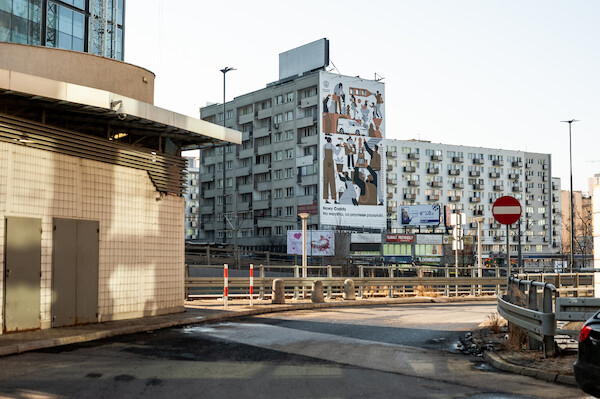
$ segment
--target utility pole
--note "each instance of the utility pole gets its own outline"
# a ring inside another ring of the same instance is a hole
[[[560,121],[569,124],[569,148],[570,170],[570,220],[571,234],[570,238],[571,242],[570,255],[570,272],[573,273],[574,267],[574,236],[575,232],[574,227],[574,214],[573,191],[573,184],[572,161],[572,151],[571,126],[573,122],[578,122],[578,120],[573,119],[566,121]]]

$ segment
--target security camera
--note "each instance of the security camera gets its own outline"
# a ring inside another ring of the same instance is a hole
[[[118,119],[121,120],[125,120],[127,118],[127,114],[118,112],[117,115]]]

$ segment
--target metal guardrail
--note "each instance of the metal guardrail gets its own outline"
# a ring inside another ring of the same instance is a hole
[[[555,350],[554,337],[556,333],[556,319],[553,309],[553,298],[556,293],[556,289],[553,284],[521,279],[513,277],[508,278],[508,294],[503,298],[498,298],[497,310],[508,321],[526,330],[529,336],[537,340],[542,343],[542,348],[545,356],[550,357],[554,356]],[[541,312],[540,309],[540,297],[538,294],[538,288],[542,288],[541,303]]]
[[[563,321],[585,321],[594,315],[600,308],[600,298],[572,298],[560,297],[556,299],[556,319]]]

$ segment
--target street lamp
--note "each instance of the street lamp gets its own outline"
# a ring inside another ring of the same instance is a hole
[[[560,121],[569,124],[569,145],[570,167],[570,220],[571,234],[570,238],[571,242],[570,255],[570,271],[572,274],[574,267],[574,215],[573,192],[573,185],[572,162],[571,126],[573,122],[578,122],[578,120],[573,119],[566,121]]]
[[[227,222],[226,213],[226,152],[225,150],[227,145],[224,143],[222,157],[223,161],[222,165],[223,169],[223,222],[224,226],[223,237],[223,242],[225,245],[226,241]],[[226,113],[226,73],[236,69],[231,67],[226,67],[220,70],[223,74],[223,127],[225,127]]]

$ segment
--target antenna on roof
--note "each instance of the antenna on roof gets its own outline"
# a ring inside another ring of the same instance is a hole
[[[379,75],[375,72],[374,76],[374,80],[379,82],[380,81],[384,79],[386,79],[380,75]]]

